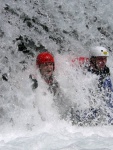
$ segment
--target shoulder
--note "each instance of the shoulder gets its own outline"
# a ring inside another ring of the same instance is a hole
[[[57,80],[53,77],[53,85],[58,88],[59,86],[59,84]]]
[[[103,69],[103,74],[106,76],[110,76],[110,71],[109,67],[105,66],[104,71]]]
[[[110,75],[110,71],[109,67],[108,68],[106,65],[104,70],[105,74]]]

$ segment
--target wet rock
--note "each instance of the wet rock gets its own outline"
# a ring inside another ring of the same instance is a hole
[[[2,78],[4,81],[8,81],[8,77],[7,73],[4,73],[2,76]]]

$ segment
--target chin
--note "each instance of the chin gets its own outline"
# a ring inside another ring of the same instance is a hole
[[[45,75],[47,79],[48,78],[49,78],[53,75],[51,74],[47,74]]]
[[[100,68],[98,69],[100,70],[104,70],[104,67]]]

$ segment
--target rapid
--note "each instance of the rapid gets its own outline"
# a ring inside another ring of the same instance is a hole
[[[48,92],[46,84],[40,78],[40,87],[35,91],[32,90],[29,75],[32,74],[37,74],[37,70],[35,64],[35,60],[38,53],[46,48],[55,55],[55,77],[59,83],[62,90],[64,92],[70,103],[76,104],[81,109],[85,109],[89,107],[89,93],[88,88],[95,88],[95,79],[96,77],[89,74],[84,74],[82,68],[78,68],[77,64],[72,64],[72,59],[81,56],[88,57],[90,46],[100,44],[109,48],[110,55],[107,64],[111,71],[111,79],[113,82],[113,70],[112,55],[113,51],[112,47],[113,21],[112,13],[113,4],[112,0],[102,0],[98,2],[93,0],[84,1],[80,0],[57,0],[59,1],[51,0],[7,0],[1,0],[0,3],[0,75],[0,150],[113,150],[113,125],[83,126],[74,125],[69,121],[60,119],[60,115],[58,109],[53,100],[53,95]],[[100,105],[100,99],[97,99],[97,105]]]

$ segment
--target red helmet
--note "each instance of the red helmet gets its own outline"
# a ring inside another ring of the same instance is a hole
[[[36,59],[36,66],[40,66],[41,64],[50,62],[54,64],[54,58],[52,54],[48,52],[43,52],[39,54]]]

